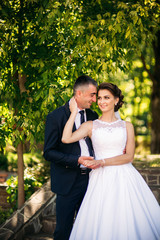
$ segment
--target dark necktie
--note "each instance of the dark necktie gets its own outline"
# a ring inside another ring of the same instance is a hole
[[[91,141],[89,137],[86,137],[85,140],[88,147],[88,149],[91,157],[92,155],[93,157],[93,150]],[[84,114],[84,110],[79,111],[80,115],[81,113],[80,119],[81,125],[84,121],[85,123]]]

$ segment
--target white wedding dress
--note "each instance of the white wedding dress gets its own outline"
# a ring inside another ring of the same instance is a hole
[[[144,180],[139,173],[133,166],[131,163],[121,165],[105,167],[96,169],[90,172],[90,177],[87,191],[77,216],[71,233],[70,240],[160,240],[160,209],[159,205],[151,191]],[[109,123],[98,120],[93,121],[92,140],[95,153],[95,157],[97,160],[123,154],[127,139],[126,127],[126,123],[120,119],[114,122]]]

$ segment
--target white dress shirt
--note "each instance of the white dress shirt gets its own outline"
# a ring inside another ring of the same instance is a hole
[[[80,140],[79,141],[81,152],[81,156],[90,156],[87,144],[86,143],[84,138]],[[80,122],[81,114],[79,113],[80,109],[79,108],[75,119],[76,130],[77,129],[79,128],[81,124]],[[86,112],[84,108],[84,116],[86,122]],[[79,166],[83,168],[85,166],[81,165]]]

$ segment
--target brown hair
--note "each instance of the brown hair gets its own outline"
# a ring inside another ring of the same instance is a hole
[[[74,95],[75,95],[77,89],[82,86],[88,86],[90,84],[94,85],[97,89],[97,87],[98,85],[96,81],[90,77],[86,75],[82,75],[77,78],[75,83],[73,87]]]
[[[115,98],[119,98],[119,100],[117,104],[114,109],[115,112],[118,111],[119,108],[121,108],[124,102],[123,100],[124,96],[123,96],[121,91],[115,84],[104,82],[105,83],[101,83],[98,87],[98,89],[97,93],[101,90],[106,90],[110,91]]]

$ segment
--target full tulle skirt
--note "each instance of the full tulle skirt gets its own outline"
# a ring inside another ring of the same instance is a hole
[[[129,164],[99,168],[91,171],[88,188],[75,222],[71,233],[70,240],[160,240],[160,208],[158,203],[150,189],[138,171],[137,171],[130,162]]]

